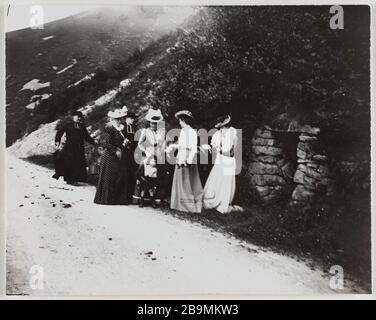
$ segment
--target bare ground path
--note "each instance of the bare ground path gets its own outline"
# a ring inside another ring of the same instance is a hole
[[[53,179],[51,170],[21,160],[8,153],[7,164],[7,294],[47,295],[134,295],[229,294],[312,294],[335,293],[329,286],[329,277],[320,270],[312,270],[305,263],[292,258],[264,250],[202,226],[165,214],[158,210],[133,206],[100,206],[93,203],[95,188],[91,186],[69,186]],[[44,290],[32,290],[29,285],[30,269],[34,265],[42,266],[44,271]],[[341,293],[352,292],[352,285],[348,284]]]

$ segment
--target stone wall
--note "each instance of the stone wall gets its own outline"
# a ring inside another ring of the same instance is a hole
[[[295,167],[289,160],[284,152],[281,142],[277,140],[272,131],[268,128],[257,129],[252,141],[252,161],[249,166],[249,171],[251,175],[251,181],[257,192],[261,198],[266,201],[270,201],[280,199],[287,196],[292,190],[292,182],[295,171]]]
[[[327,163],[327,158],[320,150],[320,144],[317,136],[320,131],[314,127],[314,130],[306,130],[306,132],[302,132],[299,137],[299,142],[297,146],[298,165],[294,177],[294,181],[297,185],[292,194],[292,201],[296,204],[303,204],[312,201],[316,195],[324,195],[329,196],[333,194],[334,190],[334,181],[331,177]]]
[[[303,204],[308,203],[314,199],[316,195],[322,194],[329,195],[333,194],[334,182],[331,178],[327,163],[327,157],[320,152],[318,136],[320,129],[308,126],[299,127],[299,132],[291,132],[299,137],[295,145],[284,145],[282,141],[278,138],[278,132],[269,127],[265,127],[257,129],[252,140],[252,160],[249,166],[249,171],[251,175],[251,182],[257,193],[263,201],[268,202],[283,199],[290,200],[295,204]],[[289,156],[286,147],[295,148],[297,158],[293,161]]]

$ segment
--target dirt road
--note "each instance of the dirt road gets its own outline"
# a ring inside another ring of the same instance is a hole
[[[177,219],[158,210],[133,206],[100,206],[93,203],[95,188],[91,186],[68,186],[64,182],[51,179],[52,171],[18,159],[8,153],[7,165],[7,294],[45,295],[134,295],[231,294],[311,294],[336,293],[329,288],[329,277],[319,270],[312,270],[303,262],[265,250],[184,220]],[[34,264],[43,268],[43,289],[31,289],[30,284],[30,269]],[[340,293],[352,291],[347,288]]]

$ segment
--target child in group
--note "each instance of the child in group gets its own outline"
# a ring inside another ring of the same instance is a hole
[[[136,188],[138,189],[139,201],[139,207],[143,207],[145,204],[145,200],[151,200],[153,208],[156,208],[160,201],[156,199],[157,189],[157,164],[156,157],[151,157],[144,159],[142,164],[137,171],[136,176]]]
[[[161,202],[162,205],[169,205],[169,202],[171,194],[172,179],[173,175],[174,166],[166,162],[167,163],[157,165],[158,170],[157,171],[158,177],[156,199]]]

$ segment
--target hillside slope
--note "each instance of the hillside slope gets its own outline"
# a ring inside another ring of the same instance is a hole
[[[6,33],[6,86],[7,94],[6,99],[7,109],[7,146],[25,133],[25,124],[34,116],[35,102],[51,98],[54,94],[62,91],[69,86],[76,85],[78,81],[90,79],[98,68],[106,68],[110,62],[127,59],[136,49],[145,47],[152,41],[173,30],[194,11],[188,7],[131,7],[122,6],[97,9],[46,24],[43,29],[24,29]]]

